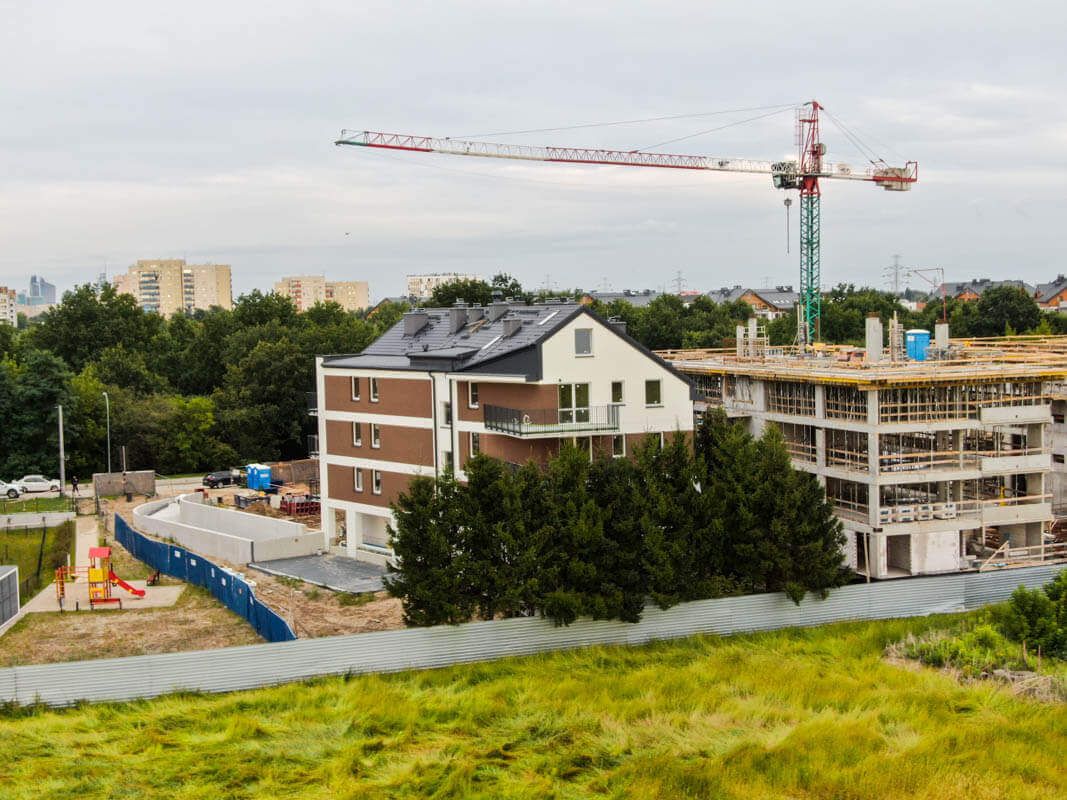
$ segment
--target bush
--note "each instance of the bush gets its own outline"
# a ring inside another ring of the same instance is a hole
[[[1025,644],[1029,648],[1054,658],[1067,658],[1067,571],[1061,571],[1055,580],[1042,589],[1030,590],[1020,586],[1013,593],[1009,602],[998,614],[998,625],[1002,633],[1011,640]]]

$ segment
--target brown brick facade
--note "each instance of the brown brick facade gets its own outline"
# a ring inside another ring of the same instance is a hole
[[[434,467],[434,448],[432,430],[400,426],[380,425],[380,449],[371,446],[371,423],[361,423],[362,445],[358,447],[353,444],[353,423],[346,421],[326,420],[326,452],[330,455],[347,456]]]
[[[357,492],[354,487],[354,468],[335,464],[328,464],[328,497],[332,499],[366,504],[376,506],[387,507],[396,500],[400,493],[406,491],[412,476],[402,473],[382,471],[382,492],[379,496],[372,492],[372,469],[363,467],[363,492]]]
[[[378,402],[371,402],[370,377],[355,377],[359,382],[359,400],[352,400],[352,377],[328,375],[324,377],[325,393],[325,409],[333,411],[359,412],[414,417],[430,417],[432,413],[432,392],[430,380],[378,378]]]

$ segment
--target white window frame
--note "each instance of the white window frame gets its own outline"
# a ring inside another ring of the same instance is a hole
[[[574,352],[575,356],[581,358],[594,356],[593,343],[592,328],[574,328]],[[581,333],[588,333],[588,352],[579,352],[578,345],[578,338]]]
[[[376,495],[382,495],[382,473],[376,469],[372,469],[372,493]]]
[[[354,470],[354,491],[362,493],[364,490],[362,468],[356,467]]]
[[[376,423],[370,423],[371,448],[376,449],[380,449],[381,445],[381,433],[380,426]]]
[[[625,404],[625,381],[621,380],[613,381],[612,380],[610,389],[612,398],[611,403],[615,405],[621,405]],[[614,389],[615,385],[618,385],[620,389],[620,400],[614,400]]]
[[[626,438],[625,434],[616,434],[612,436],[611,450],[613,458],[624,458],[626,455]],[[615,452],[615,440],[618,439],[622,441],[622,450],[619,454]]]
[[[360,401],[361,397],[360,391],[361,393],[360,382],[361,378],[357,376],[353,376],[351,379],[351,399],[354,401]]]
[[[645,408],[656,408],[663,407],[663,394],[662,379],[651,379],[645,381]],[[659,397],[658,402],[649,402],[648,396],[649,392],[649,384],[653,383],[657,384]]]
[[[469,452],[471,457],[480,454],[480,433],[472,430],[469,435]],[[477,447],[476,443],[477,440]]]
[[[455,462],[453,452],[450,450],[442,450],[442,472],[452,472],[454,475],[455,469]]]
[[[378,379],[374,377],[370,377],[370,384],[369,392],[370,396],[370,402],[375,403],[379,402],[380,397],[379,390]]]
[[[479,386],[478,382],[468,382],[467,388],[468,400],[468,408],[475,409],[479,407]]]
[[[441,423],[442,427],[451,427],[453,423],[452,416],[452,404],[450,400],[442,401],[442,419]]]
[[[355,420],[352,424],[352,443],[354,447],[362,447],[362,423]]]

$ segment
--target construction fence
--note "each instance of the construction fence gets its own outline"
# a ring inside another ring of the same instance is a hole
[[[1039,587],[1051,581],[1063,565],[1024,568],[987,573],[968,573],[852,585],[836,590],[825,601],[808,597],[797,606],[781,594],[764,594],[691,602],[666,610],[647,607],[639,624],[583,619],[568,627],[557,627],[543,618],[518,618],[369,633],[213,650],[0,669],[0,701],[64,706],[80,701],[121,701],[158,696],[177,691],[224,692],[262,687],[326,675],[390,672],[438,667],[594,645],[632,645],[699,634],[729,634],[818,625],[841,621],[882,619],[964,611],[1007,599],[1017,586]]]
[[[229,570],[220,567],[198,554],[176,545],[151,539],[134,530],[120,515],[115,514],[115,539],[134,556],[156,570],[186,582],[206,588],[230,610],[246,619],[256,632],[269,642],[286,642],[296,639],[296,635],[284,619],[256,598],[253,588],[243,579]]]

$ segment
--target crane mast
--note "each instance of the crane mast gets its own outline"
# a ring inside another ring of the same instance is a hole
[[[918,179],[918,164],[910,160],[902,167],[892,167],[879,160],[862,169],[855,169],[848,164],[825,162],[826,146],[821,142],[819,112],[824,108],[814,100],[797,108],[796,130],[797,160],[773,161],[624,150],[504,144],[481,141],[367,131],[343,131],[334,144],[398,151],[545,162],[712,171],[771,175],[774,188],[800,191],[800,283],[798,317],[798,339],[802,345],[818,340],[821,311],[820,232],[820,179],[870,181],[889,191],[907,191]]]

